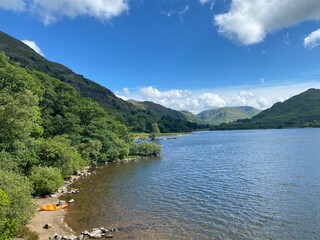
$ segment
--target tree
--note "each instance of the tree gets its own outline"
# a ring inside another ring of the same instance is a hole
[[[158,124],[156,123],[152,123],[151,130],[150,135],[149,133],[149,137],[151,140],[155,140],[156,137],[160,134],[160,130]]]
[[[33,185],[34,193],[34,195],[39,196],[44,196],[53,192],[57,191],[64,181],[61,174],[60,170],[56,168],[50,167],[34,167],[31,172],[29,179]]]
[[[33,201],[31,196],[32,190],[32,186],[26,177],[19,176],[18,174],[13,173],[0,170],[0,187],[1,191],[0,195],[0,202],[1,207],[0,216],[1,217],[0,222],[1,226],[0,235],[5,234],[8,236],[13,235],[20,225],[21,226],[27,223],[31,218],[35,212],[35,205]],[[7,239],[11,239],[9,236]]]
[[[67,136],[56,136],[56,137],[43,140],[41,144],[40,149],[39,155],[41,161],[44,166],[50,166],[58,168],[61,172],[63,177],[66,178],[84,167],[89,163],[84,159],[83,159],[75,147],[71,145],[71,140],[68,139]]]
[[[42,135],[43,130],[41,126],[41,117],[40,110],[38,106],[38,97],[34,95],[31,91],[27,90],[23,91],[24,92],[13,93],[7,90],[1,90],[0,93],[0,144],[2,145],[2,149],[5,148],[10,148],[15,141],[27,142],[30,137],[38,137]]]

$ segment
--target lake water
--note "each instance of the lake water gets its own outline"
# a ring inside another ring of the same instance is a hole
[[[96,227],[121,227],[121,232],[116,237],[122,239],[315,239],[320,239],[320,129],[292,129],[288,130],[268,130],[199,132],[172,140],[163,140],[159,142],[163,147],[162,158],[109,164],[102,169],[98,170],[98,174],[76,182],[73,187],[82,189],[80,194],[71,196],[77,201],[69,209],[66,219],[68,225],[78,232]]]

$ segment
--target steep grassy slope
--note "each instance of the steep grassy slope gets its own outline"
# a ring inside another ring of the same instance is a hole
[[[244,120],[238,120],[237,122],[228,124],[223,124],[216,128],[225,129],[238,129],[261,128],[275,128],[298,127],[320,127],[320,89],[310,89],[285,101],[281,103],[280,102],[273,105],[271,108],[264,111],[250,119]]]
[[[31,69],[37,70],[68,84],[78,91],[82,96],[90,98],[99,103],[104,110],[128,126],[134,131],[143,132],[149,132],[152,123],[159,121],[161,122],[161,117],[169,115],[172,119],[170,120],[173,125],[175,121],[186,121],[179,112],[172,110],[165,110],[162,115],[158,110],[158,105],[150,103],[149,104],[148,110],[141,108],[123,100],[114,95],[110,90],[74,72],[68,68],[60,64],[53,62],[47,60],[29,47],[20,41],[0,31],[0,50],[10,57],[11,61],[18,62],[23,67],[27,67]],[[152,107],[157,108],[152,111]]]
[[[141,109],[146,111],[157,118],[157,119],[161,119],[162,116],[170,116],[170,117],[182,120],[187,120],[183,113],[180,112],[163,106],[159,104],[158,104],[148,101],[141,102],[133,100],[128,100],[128,102]]]
[[[256,115],[261,112],[259,110],[252,107],[246,106],[243,106],[239,107],[226,107],[215,109],[205,111],[198,114],[198,118],[203,121],[210,124],[217,125],[224,123],[227,123],[235,121],[239,119],[247,119],[252,117]]]

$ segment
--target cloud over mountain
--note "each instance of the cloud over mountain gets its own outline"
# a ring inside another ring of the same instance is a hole
[[[37,45],[34,41],[26,40],[21,40],[23,43],[27,45],[31,48],[36,52],[39,54],[44,57],[44,53],[42,51],[38,45],[37,47]]]

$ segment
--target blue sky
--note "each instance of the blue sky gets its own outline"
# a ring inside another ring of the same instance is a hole
[[[0,30],[20,40],[29,40],[24,42],[43,54],[47,59],[64,64],[76,72],[108,88],[125,99],[150,100],[178,110],[186,109],[195,113],[212,108],[226,106],[249,105],[262,109],[269,107],[275,102],[284,100],[311,87],[320,88],[320,0],[288,0],[284,1],[270,0],[170,0],[103,0],[99,1],[81,0],[0,0]]]

